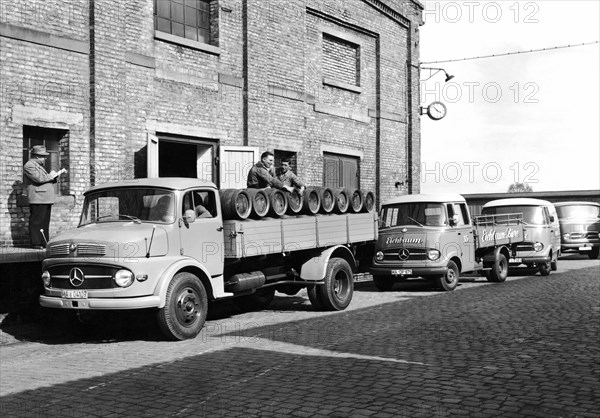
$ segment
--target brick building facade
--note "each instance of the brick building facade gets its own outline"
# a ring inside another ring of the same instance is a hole
[[[276,161],[291,156],[298,175],[311,185],[346,186],[375,191],[381,201],[399,194],[418,193],[418,175],[410,169],[420,163],[420,146],[418,45],[423,6],[416,0],[131,0],[1,0],[0,11],[0,245],[27,245],[28,206],[21,171],[31,145],[44,143],[50,151],[49,167],[69,170],[56,187],[58,195],[52,216],[50,235],[76,225],[84,191],[94,183],[151,176],[184,176],[210,179],[222,187],[235,187],[245,182],[245,171],[262,150],[275,151]]]

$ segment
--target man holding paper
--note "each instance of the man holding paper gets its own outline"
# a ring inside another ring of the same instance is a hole
[[[58,172],[52,170],[49,174],[44,167],[46,157],[50,154],[46,151],[46,147],[41,145],[35,145],[31,150],[31,158],[24,166],[24,171],[26,182],[30,210],[29,231],[32,248],[40,249],[44,248],[49,237],[49,227],[51,212],[51,208],[55,200],[54,184],[60,174],[66,173],[66,169],[62,169]]]

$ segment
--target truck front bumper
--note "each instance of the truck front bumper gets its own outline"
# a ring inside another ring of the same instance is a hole
[[[517,257],[518,261],[512,261],[516,259],[511,258],[509,261],[509,266],[515,267],[524,264],[528,265],[551,262],[551,257],[549,256],[538,256],[534,257]]]
[[[135,309],[154,308],[159,307],[160,301],[160,296],[149,296],[137,298],[112,299],[106,298],[75,299],[71,299],[41,295],[39,298],[40,305],[44,307],[54,308],[71,309],[109,310],[122,310]]]
[[[404,266],[400,268],[396,267],[395,268],[387,267],[373,267],[369,270],[372,275],[381,276],[404,277],[408,278],[413,277],[438,276],[445,275],[448,269],[447,266],[431,267],[416,267]],[[403,271],[410,270],[410,274],[398,274],[398,271]]]

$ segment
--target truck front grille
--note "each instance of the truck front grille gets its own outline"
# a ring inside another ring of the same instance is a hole
[[[422,248],[403,248],[399,249],[388,250],[384,251],[384,261],[392,261],[397,262],[398,260],[405,261],[412,261],[427,260],[427,250]],[[401,256],[403,249],[405,254],[401,259]]]
[[[516,245],[516,251],[534,251],[534,246],[533,248],[534,243],[530,242],[523,242]]]
[[[118,269],[108,266],[79,266],[61,265],[48,268],[51,278],[51,288],[66,289],[108,289],[118,287],[114,282],[112,278]],[[72,283],[79,283],[78,280],[71,280],[73,273],[79,279],[84,279],[78,287]],[[75,273],[73,269],[77,269],[80,271]]]

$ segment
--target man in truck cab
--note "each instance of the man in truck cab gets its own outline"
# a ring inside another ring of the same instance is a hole
[[[260,189],[261,188],[272,187],[286,190],[293,193],[294,188],[290,186],[286,186],[270,172],[274,163],[274,154],[269,151],[266,151],[261,154],[261,161],[257,162],[250,170],[247,177],[247,187]]]

